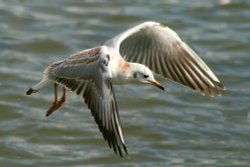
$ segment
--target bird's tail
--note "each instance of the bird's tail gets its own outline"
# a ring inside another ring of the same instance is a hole
[[[46,77],[44,77],[40,82],[34,85],[26,91],[26,95],[31,95],[32,93],[36,93],[37,92],[44,87],[48,85],[51,81],[52,80],[50,80]]]

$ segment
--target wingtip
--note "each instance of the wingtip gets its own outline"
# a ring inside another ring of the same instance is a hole
[[[119,150],[119,155],[122,159],[123,158],[123,154],[121,150],[121,148],[117,149]]]
[[[32,95],[30,94],[34,93],[35,90],[31,88],[27,91],[26,90],[26,95]]]
[[[216,82],[216,86],[214,87],[208,87],[206,92],[210,97],[221,96],[222,96],[222,94],[220,90],[220,89],[224,91],[227,90],[223,85],[224,84],[222,84],[218,82]]]
[[[223,90],[227,90],[227,89],[223,84],[219,82],[215,82],[217,86],[221,88]]]
[[[124,158],[124,155],[121,147],[118,148],[119,156],[122,158]],[[123,144],[123,149],[126,155],[128,155],[128,151],[127,150],[126,145]]]
[[[124,150],[127,155],[128,155],[128,152],[125,144],[124,143],[123,148]]]

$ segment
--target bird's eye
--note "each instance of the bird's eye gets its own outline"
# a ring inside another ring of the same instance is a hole
[[[148,78],[150,76],[145,74],[143,76],[144,78]]]
[[[135,78],[137,78],[137,73],[134,73],[133,76]]]
[[[110,55],[108,53],[107,56],[108,61],[110,61]]]

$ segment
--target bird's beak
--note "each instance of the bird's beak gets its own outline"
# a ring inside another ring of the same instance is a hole
[[[163,90],[165,90],[163,86],[157,81],[152,81],[148,80],[150,84],[159,88]]]

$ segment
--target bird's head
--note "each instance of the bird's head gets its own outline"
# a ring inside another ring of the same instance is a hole
[[[163,90],[164,90],[164,87],[157,81],[156,81],[152,72],[147,66],[141,64],[135,63],[130,63],[130,77],[129,77],[133,82],[146,83],[150,84],[159,88]]]

